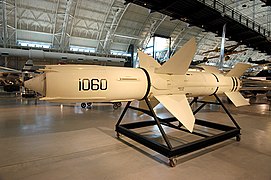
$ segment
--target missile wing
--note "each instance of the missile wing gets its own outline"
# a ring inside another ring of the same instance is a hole
[[[141,51],[138,51],[138,54],[140,63],[140,67],[142,67],[148,71],[152,71],[152,72],[161,67],[161,65],[150,56],[146,54]]]
[[[150,75],[152,84],[152,88],[159,89],[168,89],[168,83],[162,83],[163,79],[164,79],[163,74],[167,75],[177,75],[182,79],[187,72],[190,64],[193,59],[194,55],[196,51],[196,43],[195,38],[192,38],[179,50],[165,63],[161,66],[151,57],[139,51],[138,53],[139,55],[140,67],[149,70],[148,72]],[[171,92],[161,95],[158,91],[157,93],[153,92],[154,97],[175,117],[192,133],[195,121],[195,118],[191,109],[189,105],[188,101],[184,92],[181,94],[171,94]],[[166,81],[168,82],[168,77],[166,77]],[[159,79],[159,81],[156,80]]]
[[[196,51],[196,41],[194,37],[193,36],[187,43],[183,45],[181,49],[179,50],[167,61],[161,67],[155,71],[155,73],[162,74],[166,74],[183,75],[186,73],[192,61]]]
[[[168,109],[171,114],[175,117],[191,132],[193,131],[194,124],[195,122],[195,118],[189,104],[186,96],[184,95],[186,94],[181,94],[179,95],[158,95],[154,97],[159,101],[159,102],[163,104],[166,109]]]

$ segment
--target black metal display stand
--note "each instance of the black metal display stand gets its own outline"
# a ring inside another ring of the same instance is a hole
[[[199,101],[198,98],[194,98],[190,105],[190,106],[196,102],[203,103],[194,111],[194,115],[200,111],[206,104],[214,104],[222,106],[222,107],[233,123],[236,127],[233,127],[203,120],[196,119],[195,124],[196,125],[213,129],[221,131],[217,134],[213,135],[207,135],[203,133],[195,131],[191,133],[187,130],[183,128],[181,122],[177,125],[173,123],[179,121],[175,118],[171,118],[163,119],[157,117],[150,102],[146,97],[144,100],[147,105],[149,110],[146,110],[131,106],[131,101],[127,103],[127,104],[120,117],[116,125],[117,136],[119,139],[119,134],[126,136],[135,141],[142,144],[147,147],[169,158],[169,166],[174,167],[177,162],[176,157],[204,148],[231,138],[236,137],[236,141],[240,141],[240,127],[226,108],[222,102],[217,95],[214,95],[217,101],[218,102],[213,102]],[[190,142],[174,147],[173,146],[164,130],[162,125],[181,131],[186,132],[193,135],[200,136],[201,139]],[[140,111],[154,118],[151,120],[121,124],[122,120],[128,109]],[[146,137],[141,134],[134,131],[135,130],[149,126],[157,126],[160,132],[165,143],[161,143],[154,140]]]

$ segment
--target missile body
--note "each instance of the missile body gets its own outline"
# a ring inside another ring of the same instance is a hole
[[[238,91],[241,87],[241,83],[238,78],[249,66],[245,64],[237,64],[235,68],[230,71],[226,76],[206,69],[206,71],[193,71],[188,69],[196,50],[195,38],[188,42],[165,63],[162,66],[151,57],[142,52],[138,52],[140,63],[140,68],[109,67],[89,65],[49,65],[44,68],[44,73],[36,77],[25,82],[25,87],[38,92],[45,97],[41,99],[53,102],[117,102],[124,101],[141,100],[146,97],[150,99],[154,98],[158,103],[162,103],[167,110],[174,116],[192,133],[193,130],[195,118],[188,102],[187,97],[209,96],[215,94],[224,94],[237,106],[247,105],[249,104]]]
[[[214,94],[222,94],[225,92],[235,92],[239,90],[241,86],[241,83],[239,79],[235,77],[226,77],[220,74],[215,74],[207,72],[193,71],[189,71],[184,75],[169,75],[155,74],[151,76],[152,82],[152,87],[151,91],[153,95],[165,95],[180,94],[184,94],[188,97],[207,96]]]
[[[43,69],[47,72],[25,82],[25,87],[26,87],[40,93],[45,97],[41,99],[53,102],[107,102],[130,101],[130,100],[141,99],[148,95],[148,79],[147,72],[143,69],[112,67],[89,65],[50,65]]]
[[[145,97],[149,97],[156,95],[165,95],[184,94],[188,97],[207,96],[214,94],[221,94],[225,92],[235,92],[239,90],[241,86],[240,80],[234,77],[226,77],[222,75],[205,72],[189,71],[184,75],[150,74],[145,70],[140,68],[132,68],[112,67],[89,65],[47,65],[45,71],[45,73],[38,76],[25,82],[25,87],[34,90],[44,96],[41,100],[46,100],[52,102],[72,102],[72,103],[89,101],[90,102],[112,102],[125,101],[140,100]]]

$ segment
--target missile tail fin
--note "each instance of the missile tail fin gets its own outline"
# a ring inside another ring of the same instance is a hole
[[[250,104],[240,93],[241,92],[225,92],[225,94],[232,102],[236,107],[247,105],[251,105]]]
[[[166,109],[175,117],[191,132],[193,131],[194,124],[195,122],[195,118],[192,111],[187,99],[185,95],[183,94],[179,95],[159,95],[154,97],[159,101],[159,102],[163,104]]]
[[[237,63],[233,69],[226,74],[226,76],[230,77],[234,76],[235,77],[240,77],[246,70],[247,69],[252,66],[250,64],[242,63]]]
[[[161,74],[167,74],[184,75],[187,71],[195,54],[196,50],[196,41],[194,37],[193,37],[185,44],[167,61],[158,69],[154,72]]]
[[[155,68],[158,68],[162,66],[152,57],[146,54],[141,51],[138,51],[138,52],[140,67],[146,69],[146,70],[150,70],[154,71]]]

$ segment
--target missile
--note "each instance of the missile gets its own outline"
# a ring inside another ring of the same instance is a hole
[[[118,102],[138,100],[142,100],[146,98],[150,99],[154,106],[160,102],[163,106],[191,132],[193,131],[195,119],[187,98],[188,97],[209,96],[215,94],[224,94],[232,101],[235,106],[249,105],[248,101],[238,92],[241,87],[241,81],[237,78],[251,65],[245,64],[238,64],[226,75],[221,74],[213,68],[208,68],[204,71],[193,71],[188,68],[196,51],[196,43],[195,38],[192,38],[166,62],[162,65],[146,54],[140,51],[138,52],[140,63],[140,68],[110,67],[106,66],[86,65],[48,65],[42,70],[44,73],[36,77],[25,82],[25,87],[33,90],[44,96],[40,99],[52,102],[70,103],[83,102]]]

